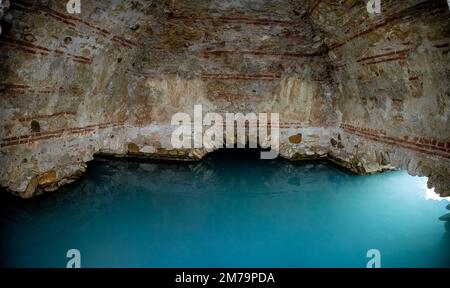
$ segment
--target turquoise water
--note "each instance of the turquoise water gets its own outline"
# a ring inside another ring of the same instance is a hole
[[[321,162],[307,163],[293,163],[282,160],[258,160],[259,153],[239,153],[234,149],[210,154],[202,163],[188,164],[148,163],[120,160],[96,160],[90,163],[86,175],[78,182],[57,192],[25,201],[3,194],[0,199],[1,213],[1,266],[16,267],[66,267],[66,252],[73,247],[81,252],[81,267],[366,267],[368,249],[381,250],[381,267],[450,267],[450,237],[438,217],[448,212],[445,208],[449,201],[427,200],[424,195],[424,179],[410,176],[401,171],[390,172],[369,176],[357,176]]]

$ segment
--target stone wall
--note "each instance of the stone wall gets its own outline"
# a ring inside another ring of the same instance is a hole
[[[137,45],[133,40],[134,36],[128,26],[118,24],[134,21],[134,15],[123,14],[109,18],[107,10],[112,9],[118,14],[122,8],[112,5],[96,6],[83,0],[83,17],[67,14],[64,1],[14,1],[10,6],[8,12],[11,16],[11,28],[0,36],[0,77],[1,127],[1,150],[2,168],[0,172],[0,184],[25,198],[39,192],[38,186],[45,186],[45,190],[53,190],[78,176],[84,171],[85,163],[106,143],[123,146],[120,140],[127,114],[126,68],[131,65]]]
[[[336,85],[339,95],[338,105],[342,121],[340,125],[348,142],[343,150],[333,149],[331,153],[334,157],[358,163],[361,171],[372,172],[383,168],[387,163],[399,168],[407,169],[410,174],[429,177],[429,187],[435,186],[437,191],[445,195],[450,194],[450,127],[449,123],[450,105],[450,63],[449,59],[450,41],[450,12],[446,1],[382,1],[382,14],[371,16],[367,14],[365,5],[359,1],[342,1],[341,8],[333,9],[324,2],[317,7],[313,19],[329,36],[326,41],[329,48],[329,57],[333,67],[333,80]]]
[[[12,2],[8,11],[12,25],[0,38],[0,125],[0,157],[3,165],[0,171],[0,185],[25,198],[72,182],[84,172],[86,163],[97,153],[112,155],[195,161],[200,159],[208,152],[204,149],[174,150],[170,144],[172,114],[179,112],[193,113],[193,105],[202,104],[204,113],[280,112],[281,139],[280,156],[293,160],[327,158],[357,173],[371,173],[394,167],[407,169],[411,174],[428,176],[430,186],[443,195],[450,193],[449,184],[450,127],[448,121],[450,94],[449,68],[450,14],[446,1],[383,1],[382,15],[368,16],[364,1],[292,0],[267,1],[263,0],[133,1],[82,1],[81,14],[67,14],[64,1],[17,1]]]

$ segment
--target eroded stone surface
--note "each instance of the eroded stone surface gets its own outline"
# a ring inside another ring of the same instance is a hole
[[[0,36],[0,120],[1,154],[0,185],[24,197],[55,189],[73,181],[85,171],[85,165],[96,153],[112,155],[191,161],[200,160],[208,151],[204,149],[173,149],[170,144],[171,118],[174,113],[185,112],[192,115],[194,104],[202,104],[204,112],[237,113],[280,112],[280,156],[294,160],[326,158],[358,173],[367,174],[395,167],[405,169],[411,174],[429,177],[429,186],[442,195],[450,195],[450,128],[448,124],[450,93],[449,71],[450,15],[446,1],[383,1],[382,15],[369,16],[364,1],[211,0],[187,1],[83,1],[81,15],[68,15],[64,1],[21,1],[2,1],[0,16],[7,6],[13,26]]]

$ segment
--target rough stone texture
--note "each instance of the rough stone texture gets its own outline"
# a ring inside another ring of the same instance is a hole
[[[406,169],[411,175],[429,176],[429,185],[442,195],[450,195],[450,128],[448,124],[450,93],[449,73],[450,13],[446,1],[382,1],[383,14],[369,17],[364,1],[300,0],[266,0],[130,1],[83,1],[80,16],[66,13],[64,1],[34,1],[16,0],[9,5],[11,28],[0,36],[0,120],[1,154],[0,185],[26,198],[72,182],[86,170],[85,164],[95,154],[192,161],[201,159],[208,151],[204,149],[173,149],[170,144],[170,119],[177,111],[192,114],[194,104],[203,104],[203,112],[280,112],[280,156],[293,160],[326,158],[358,173],[367,174],[394,167]]]
[[[313,21],[325,32],[330,61],[333,66],[333,80],[339,93],[338,104],[343,132],[343,149],[337,149],[333,145],[330,154],[334,157],[349,163],[357,163],[357,171],[370,172],[381,170],[387,164],[407,170],[411,175],[429,176],[429,185],[443,195],[450,195],[450,127],[449,123],[450,105],[450,64],[449,59],[450,27],[449,8],[445,1],[382,1],[382,14],[369,17],[360,1],[341,1],[341,9],[335,9],[326,1],[322,1],[312,15]],[[344,25],[336,25],[336,19],[340,19]]]

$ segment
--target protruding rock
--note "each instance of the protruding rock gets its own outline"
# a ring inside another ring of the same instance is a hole
[[[146,153],[154,153],[156,152],[156,148],[152,146],[144,146],[143,148],[142,146],[141,152]]]
[[[128,149],[128,153],[131,154],[136,154],[140,152],[139,148],[136,144],[132,143],[128,143],[127,147]]]
[[[440,217],[439,216],[439,220],[444,221],[450,221],[450,213],[448,213],[444,215]]]
[[[298,133],[300,134],[293,135],[289,137],[289,142],[293,144],[300,144],[302,141],[302,134]]]
[[[23,198],[29,198],[37,194],[39,186],[44,186],[49,185],[57,181],[57,176],[56,171],[52,170],[51,170],[35,176],[31,179],[25,191],[19,194]]]
[[[57,176],[56,171],[52,170],[47,172],[46,172],[42,174],[38,177],[38,184],[40,185],[44,185],[52,183],[56,181],[57,180]]]

